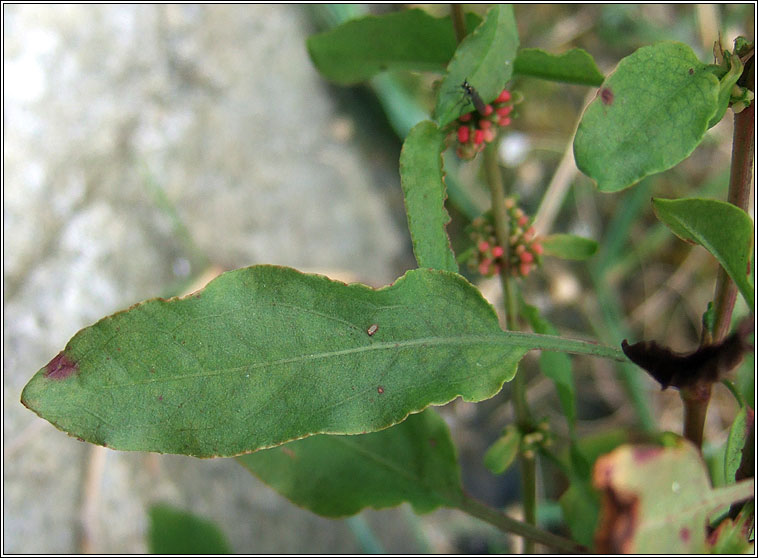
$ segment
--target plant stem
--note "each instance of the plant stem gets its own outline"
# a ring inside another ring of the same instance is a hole
[[[519,521],[509,517],[503,513],[484,504],[465,493],[457,506],[460,510],[495,526],[499,529],[525,538],[530,541],[540,543],[559,551],[570,553],[588,553],[588,549],[571,540],[540,529],[530,524]]]
[[[503,301],[505,313],[505,329],[517,328],[517,318],[515,306],[513,302],[509,266],[509,230],[508,215],[505,205],[505,190],[497,160],[495,144],[490,144],[484,151],[484,162],[487,179],[491,195],[491,205],[495,226],[495,232],[498,245],[503,248],[502,260],[503,264],[500,270],[500,278],[503,290]],[[534,457],[528,458],[522,454],[519,457],[522,482],[522,500],[525,521],[532,526],[536,523],[536,461]],[[512,398],[517,425],[522,432],[530,432],[533,427],[533,421],[527,404],[525,378],[524,373],[517,373],[512,384]],[[534,554],[534,542],[525,538],[524,545],[524,554]]]
[[[456,37],[457,44],[458,43],[462,42],[466,35],[465,16],[461,4],[451,4],[451,17]]]
[[[733,142],[728,201],[747,212],[753,181],[754,143],[754,110],[754,101],[734,117]],[[701,346],[708,343],[718,343],[725,337],[729,329],[737,292],[736,286],[723,268],[719,266],[714,296],[714,323],[712,335],[703,334]],[[684,436],[700,447],[703,440],[703,432],[711,391],[711,385],[699,384],[691,388],[681,390],[680,394],[684,407]],[[749,75],[749,82],[752,83],[753,61],[751,58],[746,65],[745,73]]]
[[[754,102],[734,117],[733,147],[728,198],[728,202],[746,211],[748,210],[751,188],[753,180],[754,147],[754,117],[755,111]],[[733,307],[736,299],[737,289],[734,283],[728,276],[721,266],[718,273],[714,302],[715,319],[714,323],[713,342],[717,342],[724,338],[728,332]]]
[[[488,145],[484,152],[484,164],[487,181],[491,196],[491,208],[494,220],[497,243],[503,250],[502,258],[503,264],[500,271],[500,278],[503,290],[503,300],[505,312],[505,330],[511,329],[516,326],[516,317],[511,298],[511,287],[509,279],[509,251],[510,247],[508,230],[509,230],[508,215],[505,205],[505,190],[498,165],[494,142]]]
[[[521,472],[522,488],[522,503],[525,522],[532,526],[536,525],[537,502],[536,499],[536,456],[527,456],[522,452],[519,456],[519,464]],[[523,554],[535,554],[535,549],[534,541],[528,538],[524,538]]]

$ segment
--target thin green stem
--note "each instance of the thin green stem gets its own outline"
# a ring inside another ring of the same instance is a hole
[[[505,313],[505,329],[517,328],[518,324],[511,283],[509,265],[509,232],[508,214],[505,204],[506,193],[497,160],[497,156],[494,144],[490,144],[484,151],[484,162],[487,179],[491,195],[491,205],[495,226],[495,233],[498,245],[503,248],[502,260],[503,264],[500,270],[500,278],[503,290],[503,301]],[[536,461],[534,457],[528,458],[521,454],[519,459],[522,482],[522,503],[526,522],[531,525],[536,524]],[[512,398],[517,425],[524,432],[529,432],[533,427],[533,422],[526,398],[525,378],[523,373],[517,373],[512,384]],[[524,552],[528,554],[534,553],[534,542],[525,538]]]
[[[500,278],[503,290],[503,301],[505,313],[505,329],[513,329],[516,325],[515,310],[511,302],[511,287],[509,279],[509,233],[508,215],[505,205],[505,190],[497,160],[497,155],[494,143],[487,146],[484,152],[484,165],[487,181],[491,196],[491,208],[493,215],[495,227],[495,234],[498,244],[503,250],[502,258],[503,264],[500,270]]]
[[[539,543],[561,552],[570,553],[589,553],[588,549],[571,540],[540,529],[531,524],[516,520],[484,504],[468,495],[464,494],[457,506],[460,510],[491,524],[501,530],[515,534],[533,542]]]

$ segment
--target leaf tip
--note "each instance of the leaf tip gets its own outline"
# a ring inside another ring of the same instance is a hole
[[[70,358],[62,351],[51,360],[45,367],[44,377],[54,380],[62,380],[69,377],[78,371],[78,364]]]

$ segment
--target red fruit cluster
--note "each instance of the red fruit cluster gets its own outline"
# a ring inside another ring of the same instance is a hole
[[[509,244],[508,257],[510,274],[519,277],[526,277],[540,262],[540,257],[543,252],[543,247],[537,239],[529,217],[517,206],[514,198],[506,198],[505,203],[509,216]],[[474,253],[469,257],[468,262],[469,267],[488,277],[499,274],[504,264],[503,256],[505,251],[502,246],[497,244],[494,222],[491,212],[487,212],[473,221],[470,227],[470,236],[475,246]]]
[[[512,94],[505,88],[492,104],[485,105],[484,115],[475,110],[459,117],[457,121],[458,125],[456,134],[458,143],[457,154],[461,159],[467,160],[472,159],[483,150],[486,144],[491,142],[496,138],[497,127],[507,127],[511,122],[510,115],[513,109]]]

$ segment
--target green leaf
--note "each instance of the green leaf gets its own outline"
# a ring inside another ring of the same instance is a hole
[[[451,62],[448,66],[448,72],[441,84],[435,111],[435,117],[441,128],[465,112],[466,104],[471,104],[466,99],[461,86],[465,80],[474,87],[485,103],[492,101],[502,92],[507,81],[511,78],[519,40],[512,5],[496,5],[489,9],[482,23],[460,43]]]
[[[649,175],[669,169],[690,155],[703,138],[718,108],[719,81],[708,66],[700,62],[688,46],[677,42],[664,42],[651,46],[643,47],[621,61],[614,72],[605,80],[596,98],[586,109],[576,133],[574,143],[574,152],[577,168],[596,181],[599,189],[605,192],[613,192],[627,188]]]
[[[543,352],[540,356],[539,364],[541,372],[553,381],[556,387],[563,412],[569,428],[569,432],[573,435],[576,421],[576,412],[575,391],[571,360],[565,353]],[[521,308],[522,313],[536,333],[554,335],[558,334],[557,329],[547,320],[541,316],[537,308],[522,301]]]
[[[544,250],[544,254],[547,255],[564,259],[577,260],[583,260],[588,258],[595,254],[598,248],[598,243],[591,239],[569,234],[554,234],[543,237],[540,241]]]
[[[501,474],[505,472],[515,459],[518,454],[522,436],[518,428],[514,425],[510,425],[505,428],[503,433],[489,448],[485,454],[484,459],[484,463],[488,470],[494,474]]]
[[[652,199],[653,207],[657,217],[682,239],[689,242],[702,245],[714,256],[735,283],[750,308],[754,305],[753,286],[749,279],[753,237],[753,222],[749,215],[739,208],[729,203],[715,200],[691,198],[678,200]]]
[[[282,446],[238,457],[241,463],[264,482],[294,503],[322,516],[337,517],[354,514],[368,506],[378,509],[409,502],[417,513],[426,513],[440,506],[452,506],[461,496],[460,474],[453,445],[445,421],[430,408],[421,413],[409,416],[403,423],[378,432],[355,436],[319,435],[292,442]]]
[[[591,55],[583,49],[575,48],[559,55],[552,54],[538,48],[525,48],[519,50],[515,60],[514,73],[518,75],[534,77],[554,81],[584,85],[599,86],[604,81],[604,76],[600,71]]]
[[[450,17],[435,18],[418,8],[379,16],[368,16],[349,21],[329,31],[311,36],[307,41],[308,52],[315,66],[325,78],[340,84],[349,85],[365,81],[378,73],[390,70],[443,71],[455,51],[457,44]],[[473,29],[481,19],[473,14],[467,14],[466,21],[469,29]]]
[[[461,276],[444,271],[411,270],[391,286],[376,290],[361,284],[350,285],[276,266],[254,266],[222,274],[202,290],[182,299],[153,299],[103,319],[74,336],[63,351],[29,381],[22,394],[22,403],[63,431],[86,441],[116,449],[175,453],[204,457],[237,455],[319,433],[354,434],[384,429],[431,405],[442,405],[459,396],[470,402],[493,397],[514,375],[517,363],[529,349],[567,350],[625,360],[619,349],[549,336],[501,331],[493,307]]]
[[[709,515],[721,506],[748,499],[753,497],[754,483],[752,479],[712,490],[706,469],[698,450],[689,442],[681,440],[674,448],[663,448],[652,446],[623,446],[598,460],[594,469],[594,483],[604,494],[598,531],[595,536],[597,553],[668,554],[673,552],[692,554],[706,552],[706,526]]]
[[[442,155],[444,136],[432,121],[423,121],[414,127],[404,143],[400,158],[401,185],[403,190],[408,223],[413,245],[413,251],[419,266],[456,272],[458,268],[445,226],[450,222],[450,217],[445,208],[446,193],[443,178]]]
[[[150,554],[172,554],[176,555],[191,554],[233,554],[222,531],[212,522],[165,504],[152,505],[149,511],[148,545]]]
[[[724,467],[726,482],[732,484],[735,480],[735,474],[739,468],[742,461],[743,452],[753,430],[755,421],[754,412],[752,408],[746,406],[741,408],[732,424],[727,441],[724,459]]]

